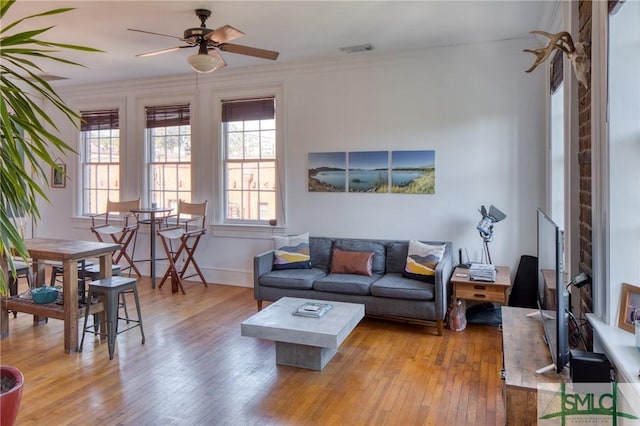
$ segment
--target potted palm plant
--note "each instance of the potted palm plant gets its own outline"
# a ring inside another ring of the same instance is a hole
[[[81,65],[55,55],[62,50],[77,50],[96,53],[100,50],[82,46],[49,42],[40,38],[51,26],[33,30],[19,31],[19,25],[26,20],[68,12],[72,8],[60,8],[28,16],[8,24],[4,20],[6,14],[14,4],[16,0],[1,0],[0,7],[0,63],[0,250],[0,298],[8,295],[8,273],[15,275],[16,271],[12,255],[16,254],[24,260],[29,257],[21,231],[12,219],[16,214],[38,220],[40,215],[36,201],[40,198],[48,201],[46,189],[49,185],[48,174],[44,171],[51,167],[61,173],[65,173],[55,164],[56,153],[63,155],[74,153],[73,149],[55,134],[57,126],[39,104],[44,101],[60,111],[75,125],[79,124],[80,116],[66,105],[56,92],[41,76],[45,72],[39,67],[48,60],[77,66]],[[13,424],[21,396],[23,377],[19,370],[3,365],[0,370],[0,381],[12,383],[7,391],[0,389],[0,398],[3,426]],[[15,406],[15,413],[9,408]],[[18,402],[8,402],[9,398]]]

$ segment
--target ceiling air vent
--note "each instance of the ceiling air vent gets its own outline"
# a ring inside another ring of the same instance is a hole
[[[343,47],[339,49],[348,54],[349,54],[368,51],[374,50],[371,44],[368,43],[366,44]]]

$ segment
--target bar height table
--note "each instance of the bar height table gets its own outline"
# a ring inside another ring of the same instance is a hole
[[[100,278],[106,278],[112,276],[112,253],[120,248],[119,244],[90,241],[82,241],[42,238],[24,240],[32,261],[33,272],[37,272],[37,287],[43,286],[45,278],[45,260],[61,261],[63,265],[63,307],[58,306],[54,303],[39,305],[29,300],[22,299],[17,296],[2,300],[2,306],[0,318],[0,334],[3,338],[9,334],[8,321],[8,310],[34,314],[34,326],[40,322],[40,317],[56,318],[64,321],[64,349],[67,354],[78,350],[78,320],[81,310],[78,303],[78,263],[86,259],[98,257],[100,267]],[[89,305],[82,309],[90,309]]]
[[[155,262],[156,258],[155,253],[156,253],[155,246],[155,237],[156,233],[155,228],[156,222],[162,219],[155,216],[158,214],[165,214],[170,212],[174,209],[167,207],[141,207],[143,208],[132,209],[131,212],[138,214],[148,214],[149,216],[148,222],[145,219],[139,221],[143,223],[150,223],[150,271],[152,288],[156,288],[156,279]]]

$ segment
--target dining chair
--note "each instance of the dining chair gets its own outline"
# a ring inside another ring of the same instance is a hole
[[[179,291],[185,294],[182,280],[198,275],[205,287],[207,287],[207,282],[194,256],[201,237],[206,233],[206,216],[208,200],[201,203],[190,203],[179,200],[177,208],[177,214],[166,216],[166,226],[156,232],[160,238],[169,262],[169,266],[158,287],[161,288],[167,279],[171,277],[173,293]],[[190,263],[194,268],[196,273],[189,275],[185,275]],[[182,255],[186,256],[182,268],[178,268],[177,263]]]
[[[140,207],[140,198],[127,201],[115,201],[107,200],[106,211],[102,213],[91,215],[92,223],[91,229],[99,241],[103,242],[109,238],[115,243],[120,244],[121,248],[113,253],[113,263],[118,264],[123,257],[129,266],[123,267],[121,271],[128,270],[130,275],[132,269],[139,277],[141,274],[133,260],[136,238],[139,227],[139,215],[130,211]]]

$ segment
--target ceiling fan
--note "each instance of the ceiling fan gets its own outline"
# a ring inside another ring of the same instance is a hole
[[[188,62],[195,71],[202,73],[207,73],[227,65],[218,50],[228,52],[273,60],[277,59],[279,52],[235,44],[227,43],[242,36],[243,32],[229,25],[223,26],[214,30],[207,28],[205,22],[211,16],[211,11],[204,9],[196,9],[195,12],[201,23],[200,27],[185,29],[183,37],[179,37],[136,29],[127,29],[131,31],[174,38],[187,43],[184,45],[152,51],[136,55],[136,57],[147,57],[171,52],[186,48],[198,47],[198,53],[188,57]]]

